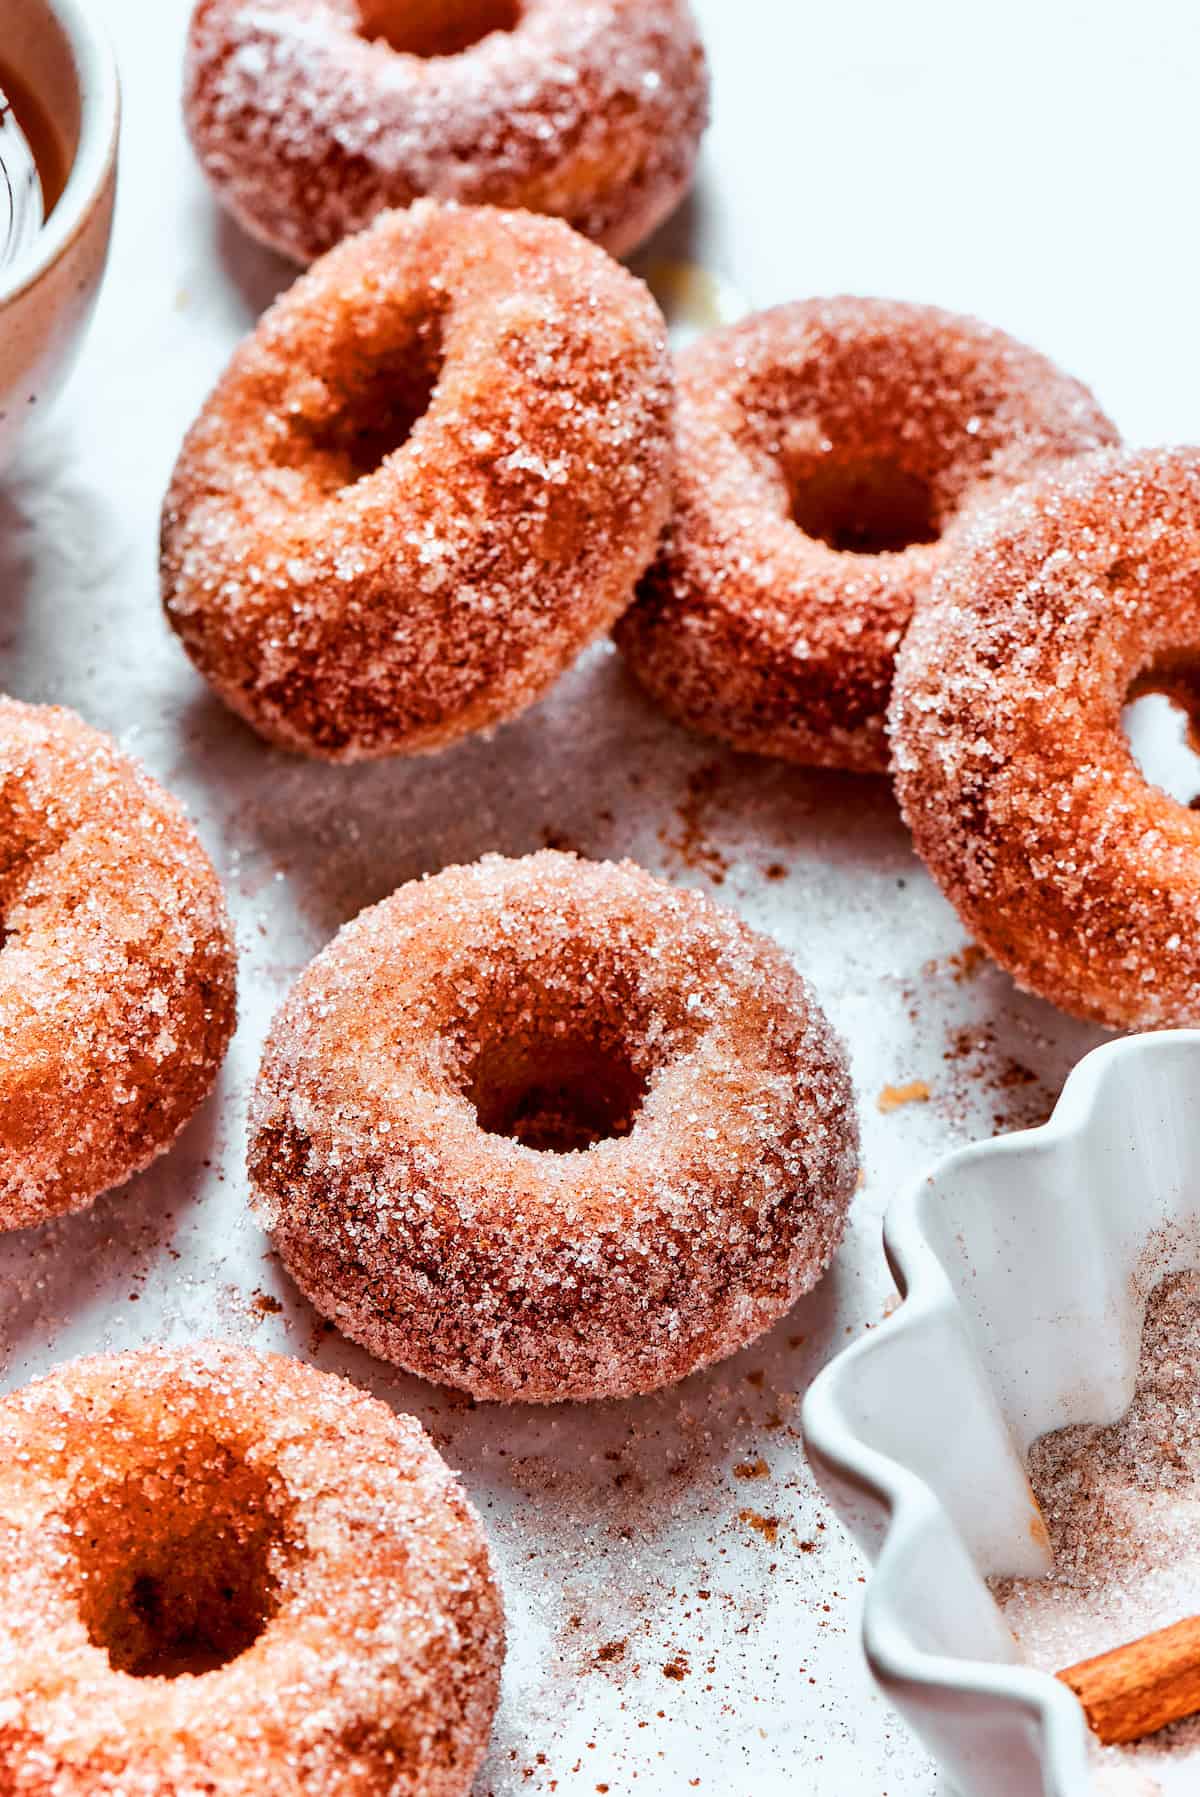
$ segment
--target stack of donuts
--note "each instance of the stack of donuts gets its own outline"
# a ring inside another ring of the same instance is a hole
[[[186,437],[163,508],[160,563],[166,617],[225,704],[272,745],[334,762],[438,751],[528,709],[589,644],[611,631],[635,679],[679,724],[754,754],[864,775],[892,770],[917,847],[979,941],[1023,983],[1077,1013],[1119,1026],[1200,1019],[1200,820],[1141,777],[1120,728],[1121,704],[1147,682],[1189,693],[1186,654],[1200,630],[1200,451],[1128,452],[1086,388],[998,330],[925,306],[852,298],[799,301],[716,331],[675,359],[649,290],[612,258],[642,242],[688,188],[707,116],[706,65],[685,0],[198,0],[187,53],[186,123],[217,196],[260,240],[309,266],[238,350]],[[248,1162],[254,1208],[296,1283],[321,1313],[377,1357],[487,1401],[548,1403],[646,1393],[736,1351],[779,1319],[831,1264],[857,1180],[858,1131],[846,1058],[813,993],[781,949],[705,899],[635,868],[549,852],[444,869],[354,918],[304,972],[273,1023],[252,1100]],[[500,1598],[478,1520],[418,1425],[300,1364],[209,1346],[84,1360],[0,1404],[1,1786],[18,1792],[392,1792],[449,1797],[468,1791],[488,1735],[504,1642]],[[4,700],[0,716],[0,1226],[17,1229],[86,1206],[163,1152],[212,1087],[234,1025],[235,952],[217,876],[177,804],[104,737],[68,713]]]

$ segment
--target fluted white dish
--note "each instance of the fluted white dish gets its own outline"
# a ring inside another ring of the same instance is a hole
[[[1094,1051],[1074,1070],[1046,1126],[955,1151],[909,1189],[887,1215],[885,1249],[904,1302],[892,1317],[832,1362],[810,1388],[802,1416],[809,1457],[825,1493],[874,1568],[865,1597],[863,1644],[874,1678],[965,1797],[1081,1797],[1090,1790],[1084,1714],[1073,1695],[1051,1676],[1026,1667],[985,1581],[992,1576],[1035,1576],[1050,1570],[1049,1540],[1024,1470],[1028,1448],[1042,1434],[1070,1423],[1112,1424],[1133,1400],[1146,1299],[1160,1278],[1200,1263],[1200,1031],[1178,1031],[1119,1040]]]

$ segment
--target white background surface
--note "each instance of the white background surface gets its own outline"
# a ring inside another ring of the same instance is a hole
[[[1042,1116],[1074,1060],[1097,1039],[985,969],[964,979],[949,960],[965,936],[916,863],[885,783],[819,776],[725,756],[661,722],[605,650],[593,651],[544,704],[489,744],[471,743],[435,761],[333,771],[268,752],[213,701],[160,620],[155,577],[156,512],[181,435],[236,341],[290,274],[219,219],[186,151],[177,107],[185,0],[92,0],[112,24],[126,87],[126,129],[114,259],[95,329],[67,397],[27,442],[0,491],[0,683],[19,697],[70,703],[133,749],[187,802],[227,882],[242,954],[241,1027],[216,1095],[164,1163],[85,1217],[0,1243],[0,1338],[9,1386],[82,1349],[214,1332],[304,1355],[363,1382],[428,1424],[486,1515],[505,1581],[513,1636],[506,1696],[478,1793],[594,1793],[932,1797],[938,1779],[866,1685],[855,1640],[860,1568],[814,1491],[794,1428],[797,1397],[828,1354],[881,1317],[891,1291],[878,1248],[879,1217],[902,1178],[953,1141]],[[809,972],[852,1051],[865,1125],[867,1182],[834,1275],[760,1346],[673,1391],[635,1403],[546,1411],[486,1412],[381,1368],[327,1333],[292,1291],[244,1210],[244,1107],[269,1015],[295,973],[342,921],[410,876],[493,849],[523,853],[550,835],[597,855],[625,854],[710,891],[783,940]],[[1200,9],[1184,4],[789,3],[785,0],[699,0],[716,74],[716,117],[695,199],[657,247],[706,265],[755,305],[839,289],[905,296],[971,310],[1027,338],[1088,380],[1132,441],[1194,440],[1200,433],[1195,190]],[[720,886],[684,852],[689,782],[699,780],[699,843]],[[920,1078],[932,1100],[882,1115],[879,1091]],[[744,1509],[778,1521],[775,1542],[740,1517]],[[769,1475],[746,1481],[733,1470],[762,1458]]]

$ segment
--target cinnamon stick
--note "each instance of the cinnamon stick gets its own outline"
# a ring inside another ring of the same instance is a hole
[[[1200,1712],[1200,1617],[1192,1617],[1060,1672],[1056,1675],[1078,1696],[1092,1731],[1104,1745],[1117,1745],[1135,1742],[1170,1724]]]

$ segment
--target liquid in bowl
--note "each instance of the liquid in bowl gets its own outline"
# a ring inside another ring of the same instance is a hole
[[[0,61],[0,271],[9,266],[30,248],[64,189],[67,175],[67,156],[50,120],[22,78]]]

